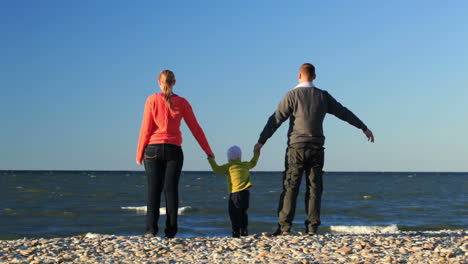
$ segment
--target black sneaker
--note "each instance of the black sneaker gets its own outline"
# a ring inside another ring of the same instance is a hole
[[[277,229],[273,234],[272,232],[272,236],[286,236],[292,234],[288,231],[282,231],[279,229]]]
[[[232,237],[235,238],[240,238],[241,235],[240,232],[232,232]]]
[[[246,228],[241,228],[240,232],[240,236],[248,236],[249,234],[248,233],[248,229]]]

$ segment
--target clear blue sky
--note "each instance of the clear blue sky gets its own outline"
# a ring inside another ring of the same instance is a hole
[[[142,170],[135,163],[135,150],[146,96],[158,91],[155,74],[166,68],[173,70],[177,78],[176,92],[190,101],[220,164],[225,161],[226,148],[234,144],[243,147],[245,159],[250,159],[252,150],[264,125],[285,93],[296,85],[298,67],[305,62],[312,62],[317,68],[316,85],[330,93],[363,120],[374,133],[377,142],[369,144],[362,132],[330,115],[326,118],[324,126],[326,137],[326,171],[468,171],[468,1],[155,1],[7,1],[0,2],[0,125],[0,169]],[[283,170],[287,123],[284,123],[263,149],[257,170]],[[184,170],[209,170],[205,156],[184,123],[183,127],[185,160]]]

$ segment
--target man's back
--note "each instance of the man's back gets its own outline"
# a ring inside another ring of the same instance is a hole
[[[364,131],[368,129],[363,122],[349,110],[336,101],[328,92],[317,88],[309,84],[302,84],[287,93],[282,100],[274,114],[269,118],[268,122],[260,136],[259,143],[264,144],[266,141],[287,118],[290,118],[288,134],[288,145],[298,143],[312,143],[321,146],[324,144],[325,139],[323,131],[323,121],[327,113],[332,114],[356,127]]]

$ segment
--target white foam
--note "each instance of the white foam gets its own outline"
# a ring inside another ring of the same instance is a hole
[[[129,206],[127,207],[121,207],[122,210],[127,210],[136,211],[138,215],[139,214],[145,214],[147,210],[147,207],[145,206]]]
[[[137,214],[146,214],[147,210],[147,206],[130,206],[128,207],[121,207],[122,210],[127,210],[136,211]],[[178,208],[178,215],[183,215],[187,212],[191,210],[193,208],[190,206],[186,206]],[[166,209],[165,207],[161,207],[160,210],[160,215],[166,215]]]
[[[111,235],[108,235],[94,233],[88,233],[83,237],[93,239],[103,237],[107,237]]]
[[[391,225],[387,226],[332,226],[330,227],[331,231],[335,232],[346,233],[360,234],[377,233],[395,232],[399,231],[398,227],[395,223]]]

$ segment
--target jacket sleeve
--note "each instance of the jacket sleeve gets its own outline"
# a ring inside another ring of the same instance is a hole
[[[201,147],[207,155],[213,153],[207,140],[205,135],[194,114],[191,106],[187,100],[184,109],[184,116],[183,116],[186,123],[193,135]]]
[[[229,170],[229,164],[225,164],[220,166],[218,166],[214,158],[209,158],[208,160],[211,167],[213,171],[214,172],[220,174],[228,174]]]
[[[287,120],[293,111],[293,100],[290,92],[288,92],[281,101],[278,106],[276,110],[269,118],[266,125],[261,133],[259,138],[258,143],[263,144],[269,139],[285,120]]]
[[[144,151],[148,143],[151,136],[152,131],[156,128],[156,124],[154,123],[154,119],[153,115],[154,113],[153,108],[154,110],[153,100],[151,100],[151,97],[148,97],[145,104],[142,122],[140,132],[138,143],[137,145],[136,160],[137,163],[141,163],[142,159],[143,159]]]
[[[254,156],[253,157],[250,161],[251,162],[247,162],[248,169],[250,169],[254,168],[257,164],[258,160],[259,160],[260,152],[254,152]]]
[[[352,112],[350,110],[343,106],[334,98],[327,92],[325,92],[327,97],[328,107],[327,112],[334,115],[340,119],[347,122],[352,125],[356,127],[365,131],[367,130],[367,126]]]

